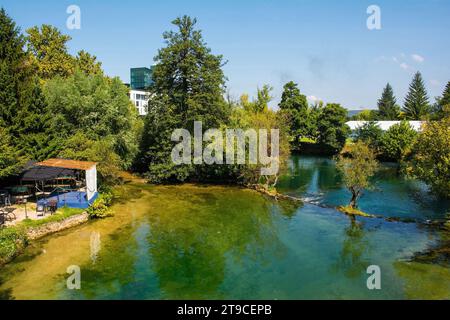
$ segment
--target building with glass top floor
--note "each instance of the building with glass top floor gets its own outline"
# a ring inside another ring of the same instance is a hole
[[[147,114],[148,110],[148,104],[149,94],[148,90],[152,83],[152,68],[142,67],[136,68],[130,68],[130,99],[136,107],[138,111],[139,115],[143,116]]]

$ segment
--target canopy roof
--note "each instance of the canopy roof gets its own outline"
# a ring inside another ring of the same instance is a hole
[[[71,169],[54,167],[40,166],[35,166],[31,168],[24,171],[21,176],[21,181],[41,181],[52,180],[57,178],[66,177],[75,177],[75,171]]]
[[[85,171],[90,169],[96,165],[97,164],[96,162],[80,161],[75,160],[59,159],[51,158],[53,159],[48,159],[41,162],[36,163],[35,165],[37,166],[52,167],[69,169],[78,170],[83,170]]]

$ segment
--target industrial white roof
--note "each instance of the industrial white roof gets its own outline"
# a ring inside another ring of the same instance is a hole
[[[388,130],[390,127],[396,124],[400,123],[400,121],[375,121],[376,125],[378,126],[384,131]],[[346,123],[350,128],[351,130],[355,130],[359,128],[369,121],[349,121]],[[410,125],[415,131],[420,131],[421,127],[424,122],[425,121],[407,121]]]

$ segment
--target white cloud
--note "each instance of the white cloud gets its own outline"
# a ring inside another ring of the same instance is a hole
[[[411,57],[413,60],[419,63],[420,63],[424,62],[425,58],[417,54],[412,54]]]
[[[430,84],[433,86],[440,86],[441,83],[439,83],[441,82],[435,79],[431,79],[433,80],[430,80]]]
[[[315,102],[321,101],[321,99],[313,95],[309,96],[307,96],[307,98],[309,101],[314,103]]]
[[[400,66],[403,70],[407,70],[410,69],[410,66],[407,64],[403,62],[403,63],[400,64]]]

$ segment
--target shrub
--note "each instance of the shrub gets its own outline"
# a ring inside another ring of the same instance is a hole
[[[9,227],[5,227],[0,229],[0,265],[5,264],[10,261],[20,253],[27,244],[27,240],[26,235],[24,230],[20,228]]]
[[[111,216],[112,216],[112,212],[110,208],[109,208],[112,203],[113,195],[110,193],[102,193],[87,210],[88,215],[89,214],[90,219],[103,218]]]

